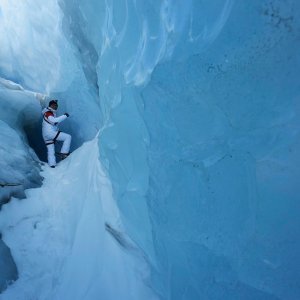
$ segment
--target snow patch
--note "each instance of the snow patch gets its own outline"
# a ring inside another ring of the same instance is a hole
[[[149,270],[143,254],[129,237],[125,233],[118,209],[113,199],[111,184],[100,164],[97,138],[86,143],[58,165],[56,169],[50,169],[47,165],[43,169],[44,183],[41,188],[26,190],[27,200],[14,199],[4,206],[0,214],[0,229],[3,234],[3,239],[10,248],[19,271],[19,279],[0,296],[0,300],[15,299],[73,299],[95,299],[101,295],[106,299],[152,299],[156,298],[147,285]]]

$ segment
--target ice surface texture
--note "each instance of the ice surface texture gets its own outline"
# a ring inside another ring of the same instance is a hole
[[[29,130],[36,127],[40,118],[40,105],[35,95],[25,90],[9,81],[0,78],[0,134],[1,138],[0,151],[0,204],[8,200],[11,194],[22,197],[23,189],[40,185],[41,183],[41,177],[39,174],[40,168],[37,156],[34,152],[28,145],[28,140],[26,134],[25,128]]]
[[[149,271],[143,254],[124,232],[117,208],[113,199],[111,185],[98,160],[98,142],[96,138],[73,153],[55,169],[51,169],[46,165],[43,174],[45,178],[42,188],[26,190],[27,200],[23,201],[15,199],[3,206],[0,216],[0,229],[3,233],[4,242],[12,249],[14,259],[18,265],[19,279],[0,296],[0,300],[15,299],[58,299],[74,300],[89,299],[98,299],[100,295],[105,299],[157,299],[146,285]],[[124,242],[121,247],[115,236]],[[106,228],[110,227],[110,233]]]
[[[300,156],[299,87],[299,59],[300,2],[295,0],[211,1],[142,1],[126,0],[104,1],[62,0],[48,4],[30,0],[1,6],[0,20],[17,33],[20,42],[10,38],[1,49],[1,76],[16,81],[31,90],[52,94],[63,99],[63,105],[74,118],[69,127],[78,145],[94,136],[101,127],[100,144],[101,160],[110,178],[114,194],[127,232],[146,254],[152,266],[152,284],[163,299],[298,299],[300,294],[299,195]],[[15,8],[19,15],[15,23],[6,16]],[[35,73],[28,72],[28,61],[34,66]],[[1,25],[1,36],[7,34]],[[26,22],[19,22],[24,14]]]
[[[40,171],[40,166],[38,158],[34,151],[29,146],[25,128],[30,132],[34,132],[39,120],[40,110],[40,106],[34,94],[24,90],[22,87],[11,82],[0,78],[0,208],[5,203],[13,196],[21,198],[25,198],[24,189],[28,188],[40,186],[42,182],[42,178],[39,173]],[[0,237],[0,256],[1,260],[0,265],[0,291],[6,287],[7,283],[11,280],[16,279],[17,273],[16,267],[11,257],[10,252]]]
[[[186,1],[182,4],[174,1],[153,2],[115,1],[96,5],[81,2],[75,18],[66,1],[63,11],[76,19],[70,24],[82,27],[84,38],[91,42],[99,57],[96,68],[102,112],[107,125],[101,138],[102,150],[128,230],[156,263],[153,280],[164,299],[297,299],[299,295],[299,217],[299,188],[297,183],[299,174],[299,58],[297,51],[299,44],[299,4],[295,1],[252,1],[248,4],[229,1],[198,2]],[[81,45],[82,36],[77,36],[76,43]]]

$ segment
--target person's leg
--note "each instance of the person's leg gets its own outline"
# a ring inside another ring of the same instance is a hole
[[[62,148],[61,149],[61,153],[64,154],[69,154],[71,141],[71,135],[67,134],[63,132],[60,132],[60,133],[57,138],[56,140],[59,141],[63,142]]]
[[[47,145],[48,162],[49,166],[52,167],[56,165],[55,150],[54,142],[53,144]]]

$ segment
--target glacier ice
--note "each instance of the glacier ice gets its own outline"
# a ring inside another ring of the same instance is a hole
[[[45,178],[42,189],[26,189],[26,202],[14,198],[2,208],[0,215],[0,226],[5,243],[12,249],[14,259],[18,265],[19,277],[14,284],[0,295],[0,299],[98,299],[100,294],[104,299],[157,299],[147,286],[148,268],[143,254],[125,233],[120,219],[118,210],[113,200],[111,185],[98,160],[98,141],[96,137],[93,141],[85,144],[55,169],[44,167],[43,175]],[[120,238],[124,241],[122,245],[123,251],[119,249]],[[110,232],[117,233],[120,237],[112,237]],[[104,222],[109,225],[103,227]],[[106,230],[107,226],[113,230]]]
[[[0,164],[0,183],[4,184],[10,184],[13,186],[3,186],[0,190],[0,204],[7,201],[10,195],[17,195],[21,197],[23,192],[23,188],[27,188],[40,185],[41,181],[39,161],[37,155],[28,145],[28,140],[25,128],[29,130],[29,128],[33,131],[38,125],[40,113],[40,106],[36,95],[27,91],[16,85],[12,82],[2,79],[0,82],[0,134],[1,138],[0,153],[1,157]]]
[[[28,145],[28,138],[25,131],[33,132],[38,125],[40,111],[40,107],[37,100],[38,96],[25,90],[21,86],[10,81],[6,80],[0,78],[0,167],[0,207],[9,200],[12,196],[21,198],[25,197],[24,190],[26,188],[41,186],[42,178],[40,174],[40,165],[38,157],[35,153]],[[0,291],[4,289],[9,281],[17,278],[17,271],[16,266],[7,247],[0,237],[0,248],[1,258]]]
[[[0,97],[4,110],[0,111],[2,135],[6,132],[12,139],[0,145],[7,152],[23,140],[22,152],[25,158],[34,157],[20,128],[26,122],[15,123],[13,111],[8,109],[5,100],[12,99],[12,108],[31,99],[37,113],[40,109],[35,97],[36,93],[61,99],[61,108],[72,114],[72,121],[64,128],[74,136],[74,159],[60,165],[67,173],[76,170],[75,156],[83,168],[87,154],[85,141],[92,140],[100,129],[99,140],[101,166],[111,185],[112,193],[107,199],[114,201],[124,231],[146,260],[141,262],[150,273],[146,277],[149,286],[163,299],[298,299],[300,294],[299,221],[299,152],[300,148],[299,97],[299,58],[300,3],[295,0],[256,0],[246,3],[232,0],[196,1],[158,0],[146,1],[122,0],[101,1],[61,0],[42,4],[37,0],[17,1],[0,0],[0,34],[3,46],[0,51],[0,77],[12,81]],[[75,202],[84,209],[82,223],[77,223],[77,212],[65,220],[70,231],[80,227],[69,261],[60,257],[67,275],[62,277],[35,268],[29,276],[35,276],[35,271],[43,274],[47,287],[37,293],[42,297],[67,292],[69,284],[81,281],[94,287],[97,271],[111,263],[116,272],[130,271],[131,260],[116,247],[116,255],[121,255],[120,264],[103,261],[100,243],[109,249],[111,240],[104,238],[105,218],[101,219],[101,210],[82,197]],[[32,218],[39,206],[35,207],[31,194],[26,201],[13,200],[2,209],[0,223],[10,209],[15,218],[23,218],[17,213],[21,207]],[[22,277],[6,291],[6,295],[25,288],[30,295],[39,285],[37,280],[32,286],[24,284]],[[38,117],[34,114],[27,130],[32,145],[39,154],[43,151],[33,137]],[[82,172],[82,193],[87,182],[99,181],[100,193],[103,182],[92,176],[93,165],[86,163],[92,170]],[[89,267],[83,278],[75,270],[86,260],[99,266],[94,271]],[[23,250],[16,238],[7,231],[4,238],[11,241],[12,252]],[[66,251],[59,246],[70,247],[67,243],[49,245],[50,259],[57,259],[50,252]],[[42,234],[57,223],[40,222]],[[81,231],[102,237],[94,244]],[[91,258],[84,254],[86,250],[76,246],[81,242],[92,250]],[[38,178],[38,164],[26,160],[33,168],[33,178]],[[19,178],[18,170],[4,174],[12,179]],[[57,229],[56,239],[72,233]],[[43,193],[47,191],[47,182],[43,187],[29,193]],[[68,205],[70,198],[66,197],[55,205]],[[18,268],[27,261],[14,257]],[[99,211],[99,224],[94,218],[93,208]],[[27,257],[39,250],[34,244]],[[45,169],[46,182],[53,173]],[[66,181],[61,191],[71,189]],[[46,202],[51,210],[56,203]],[[50,280],[58,290],[51,290]],[[31,233],[28,220],[27,234]],[[90,221],[85,214],[91,215]]]

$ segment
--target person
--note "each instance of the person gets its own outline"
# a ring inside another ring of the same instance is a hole
[[[60,131],[58,125],[60,123],[69,117],[69,114],[67,113],[56,118],[56,113],[58,106],[58,100],[51,100],[48,105],[49,106],[42,111],[43,116],[42,131],[43,138],[47,147],[48,163],[50,167],[55,168],[56,164],[55,151],[55,145],[56,141],[63,142],[60,155],[62,159],[66,158],[69,154],[71,142],[71,135]]]

